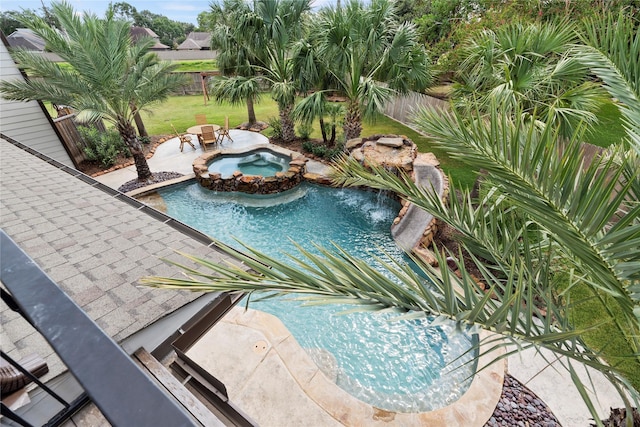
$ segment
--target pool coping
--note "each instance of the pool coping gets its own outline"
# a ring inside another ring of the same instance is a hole
[[[480,345],[478,362],[476,372],[468,389],[459,399],[447,406],[427,412],[413,413],[403,413],[383,410],[366,403],[351,395],[329,379],[320,369],[277,317],[262,311],[235,307],[220,322],[250,328],[262,334],[268,342],[268,350],[276,353],[291,376],[306,395],[331,417],[345,426],[376,425],[388,425],[446,427],[455,425],[474,426],[482,426],[490,419],[501,396],[506,366],[505,359],[492,364],[488,363],[505,354],[503,349],[486,354],[489,347],[482,342],[493,341],[495,335],[483,330],[479,333]]]

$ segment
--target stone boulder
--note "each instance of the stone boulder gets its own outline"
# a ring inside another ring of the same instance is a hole
[[[408,174],[412,173],[413,167],[413,162],[417,155],[417,147],[413,142],[404,136],[390,135],[377,135],[367,138],[350,140],[345,148],[352,157],[366,166],[382,166],[390,170],[395,171],[402,170]]]

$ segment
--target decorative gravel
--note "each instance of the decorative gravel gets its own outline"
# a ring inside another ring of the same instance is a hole
[[[122,185],[118,188],[119,192],[126,193],[130,191],[150,185],[162,182],[168,180],[178,178],[183,176],[183,174],[176,172],[156,172],[152,174],[152,178],[147,181],[139,181],[136,179],[127,182]]]
[[[492,416],[484,427],[491,427],[504,426],[513,427],[517,426],[526,427],[530,426],[549,427],[559,427],[560,424],[555,416],[551,412],[547,405],[541,400],[530,390],[511,376],[507,374],[504,381],[502,394],[497,406]]]

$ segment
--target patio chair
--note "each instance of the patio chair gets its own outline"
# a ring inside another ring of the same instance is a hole
[[[201,142],[202,144],[204,149],[206,150],[206,145],[209,144],[216,144],[218,143],[218,139],[216,136],[213,126],[207,125],[201,127]]]
[[[229,133],[229,119],[227,115],[225,118],[225,124],[218,132],[218,143],[222,143],[222,142],[225,136],[226,137],[232,142],[234,142]]]
[[[196,114],[195,117],[196,125],[200,125],[207,124],[208,122],[205,114]]]
[[[3,359],[0,359],[0,392],[3,396],[14,392],[24,387],[33,381],[31,378]],[[49,372],[48,366],[44,359],[34,353],[20,359],[17,363],[24,369],[29,372],[35,377],[39,378]]]
[[[174,132],[179,139],[180,141],[180,150],[182,153],[184,146],[185,143],[189,145],[195,150],[197,150],[196,149],[191,140],[191,136],[189,134],[183,133],[179,133],[176,129],[172,123],[171,126]]]

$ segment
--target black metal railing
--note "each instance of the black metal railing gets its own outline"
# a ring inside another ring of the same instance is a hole
[[[39,386],[42,391],[62,405],[62,409],[52,415],[46,423],[41,425],[48,427],[55,427],[60,425],[68,419],[72,415],[89,402],[87,394],[83,393],[69,402],[41,381],[38,377],[28,370],[23,367],[20,363],[12,358],[3,351],[0,351],[0,357],[6,361],[29,380]],[[0,414],[13,421],[23,426],[28,427],[35,426],[30,422],[2,402],[0,402]],[[2,289],[2,300],[6,302],[11,301],[15,302],[9,293]],[[14,308],[8,303],[9,307],[13,310]]]
[[[4,231],[0,229],[0,279],[23,316],[48,342],[82,387],[89,399],[93,402],[112,425],[121,426],[127,425],[144,426],[158,425],[191,426],[199,424],[172,397],[168,395],[139,368],[127,353],[96,325],[79,306],[64,293]],[[27,421],[3,408],[3,414],[22,425],[32,425]],[[74,409],[72,404],[65,403],[65,414]]]

